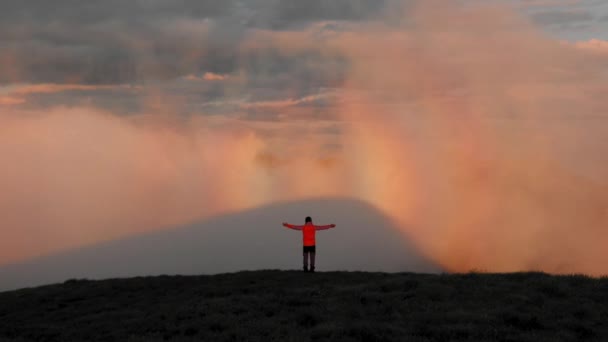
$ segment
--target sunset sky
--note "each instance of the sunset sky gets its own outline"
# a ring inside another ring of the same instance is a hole
[[[279,202],[316,198],[337,197],[365,200],[399,224],[402,233],[437,263],[455,272],[476,269],[494,271],[537,270],[608,275],[608,2],[600,0],[421,0],[117,0],[95,1],[63,0],[5,1],[0,12],[0,265],[76,247],[176,226],[218,215]]]

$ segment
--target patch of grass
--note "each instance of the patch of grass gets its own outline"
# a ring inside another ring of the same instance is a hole
[[[505,274],[480,273],[431,275],[406,273],[394,274],[351,272],[310,273],[268,270],[207,276],[167,276],[95,281],[75,279],[56,285],[0,293],[0,341],[18,342],[33,341],[245,341],[541,341],[608,341],[608,278],[592,278],[579,275],[553,276],[537,272]]]

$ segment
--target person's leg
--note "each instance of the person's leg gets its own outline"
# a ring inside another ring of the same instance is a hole
[[[309,255],[308,249],[307,251],[305,247],[304,249],[303,254],[303,267],[304,271],[308,271],[308,253]]]
[[[310,263],[311,267],[310,268],[311,272],[314,272],[315,268],[315,258],[316,252],[310,252]]]

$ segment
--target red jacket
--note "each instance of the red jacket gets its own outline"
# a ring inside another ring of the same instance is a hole
[[[298,230],[303,230],[303,246],[315,246],[316,243],[315,238],[315,234],[317,230],[326,230],[335,227],[333,224],[329,225],[317,226],[311,223],[307,223],[303,226],[299,225],[285,224],[284,226],[291,229]]]

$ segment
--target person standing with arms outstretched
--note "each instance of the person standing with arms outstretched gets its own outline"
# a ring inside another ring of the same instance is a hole
[[[305,221],[305,225],[301,226],[284,223],[283,224],[284,227],[296,230],[301,230],[303,233],[303,268],[304,272],[315,272],[315,264],[316,244],[315,235],[317,230],[326,230],[334,227],[337,225],[333,224],[320,226],[315,226],[312,222],[312,217],[306,217]],[[310,270],[308,267],[309,263],[308,260],[310,256]]]

